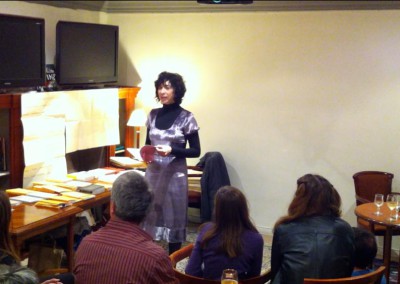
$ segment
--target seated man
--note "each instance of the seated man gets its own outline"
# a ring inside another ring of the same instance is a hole
[[[143,231],[139,225],[145,217],[153,198],[146,181],[140,174],[133,172],[127,172],[116,179],[112,188],[110,207],[111,218],[105,227],[85,237],[77,250],[74,271],[77,284],[142,283],[179,283],[175,278],[171,262],[165,250],[154,243],[150,235]]]
[[[372,272],[373,262],[376,256],[377,252],[377,245],[375,237],[370,231],[363,229],[354,227],[355,241],[355,267],[352,276],[358,276],[366,274]],[[381,280],[381,284],[386,284],[386,280],[384,275]]]

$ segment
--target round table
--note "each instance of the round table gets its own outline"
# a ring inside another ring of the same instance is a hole
[[[376,215],[373,213],[377,211],[377,206],[373,203],[366,203],[359,205],[355,208],[355,214],[356,216],[369,222],[370,226],[370,230],[372,231],[375,224],[378,224],[386,227],[386,232],[384,236],[384,246],[383,257],[384,265],[386,268],[385,274],[387,279],[389,279],[390,272],[391,252],[391,245],[392,241],[393,229],[400,227],[400,217],[396,220],[389,219],[390,215],[390,211],[385,202],[380,209],[382,215]],[[398,277],[397,283],[400,283],[400,277]],[[400,272],[400,262],[398,270]]]

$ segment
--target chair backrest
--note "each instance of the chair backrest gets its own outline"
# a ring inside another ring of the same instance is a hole
[[[369,202],[373,202],[375,194],[379,193],[383,194],[386,198],[387,194],[391,193],[392,189],[392,182],[394,175],[391,173],[376,171],[363,171],[357,173],[353,175],[354,182],[356,195],[356,204],[358,205]]]
[[[171,254],[170,257],[174,270],[176,278],[180,281],[181,284],[213,284],[220,283],[220,281],[211,280],[188,275],[176,269],[176,266],[178,262],[190,256],[194,246],[192,243],[186,246]],[[244,280],[238,282],[241,284],[263,284],[271,279],[271,275],[270,270],[258,276]]]
[[[348,283],[355,284],[379,284],[383,275],[385,270],[385,266],[380,266],[379,268],[374,271],[370,273],[359,276],[347,277],[348,278],[326,279],[307,279],[309,278],[304,279],[304,284],[308,284],[329,283],[340,283],[344,284]]]

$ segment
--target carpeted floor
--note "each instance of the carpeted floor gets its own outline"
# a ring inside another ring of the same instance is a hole
[[[398,275],[398,268],[399,264],[396,262],[391,262],[390,273],[389,282],[388,280],[387,284],[392,284],[397,283]],[[383,265],[383,260],[381,259],[376,259],[374,262],[374,267],[375,269]]]

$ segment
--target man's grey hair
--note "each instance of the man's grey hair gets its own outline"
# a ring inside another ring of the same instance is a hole
[[[133,222],[138,224],[142,222],[146,216],[150,205],[153,199],[153,194],[149,190],[149,185],[142,175],[133,171],[128,172],[123,174],[116,179],[113,184],[111,198],[115,205],[115,215],[122,220]]]
[[[0,265],[0,284],[39,284],[39,279],[35,271],[32,270],[27,267],[15,265],[10,266],[8,265]]]

